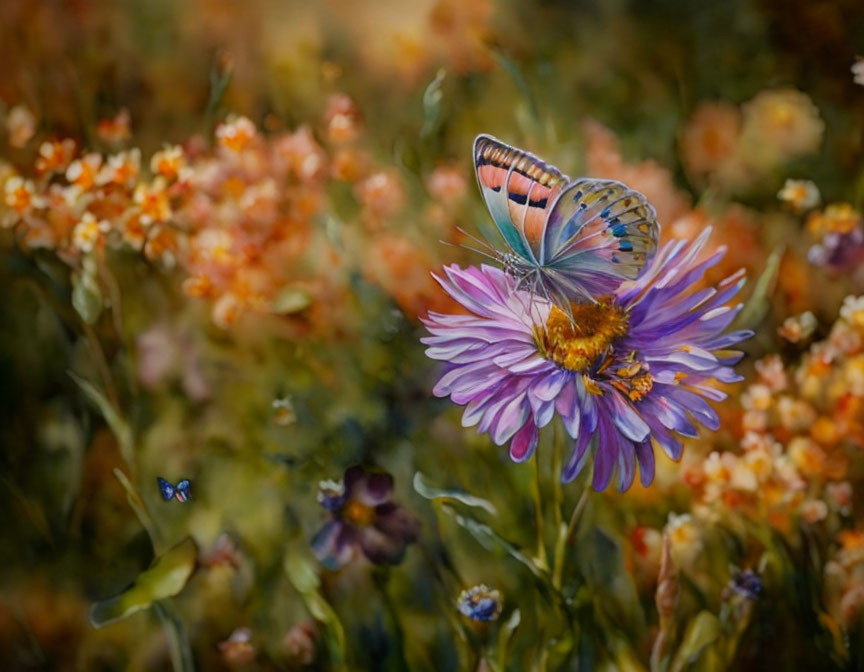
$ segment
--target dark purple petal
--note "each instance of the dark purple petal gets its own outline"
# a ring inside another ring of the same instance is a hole
[[[654,452],[649,439],[635,445],[636,455],[639,464],[640,476],[640,481],[643,487],[647,487],[653,482],[655,470],[655,461]]]
[[[330,520],[317,532],[311,541],[311,548],[317,559],[328,569],[335,570],[340,568],[349,562],[354,557],[357,541],[355,531],[348,525],[339,520]]]
[[[346,500],[353,498],[353,490],[357,487],[359,483],[365,479],[366,473],[365,469],[358,464],[347,469],[343,476],[344,492]]]
[[[515,435],[512,440],[510,446],[510,455],[513,460],[517,462],[522,462],[530,457],[536,447],[539,435],[538,429],[532,421],[528,421]]]
[[[617,459],[619,449],[617,432],[609,426],[608,420],[601,418],[598,427],[598,431],[594,456],[594,470],[592,486],[595,490],[603,490],[609,485]]]
[[[373,526],[367,526],[360,529],[358,533],[359,537],[358,543],[367,559],[374,564],[398,564],[404,556],[406,544],[402,539],[389,535]]]
[[[703,399],[698,395],[679,386],[669,390],[668,395],[679,403],[682,407],[686,408],[695,419],[709,429],[717,431],[720,425],[719,418],[715,410]]]
[[[394,484],[393,478],[390,474],[382,472],[367,472],[364,478],[358,481],[352,492],[352,497],[367,506],[376,506],[388,501],[392,495]]]
[[[651,422],[652,430],[651,435],[654,440],[668,457],[674,461],[678,461],[682,453],[682,444],[677,438],[658,422]]]
[[[579,434],[574,443],[572,452],[562,472],[562,480],[565,482],[570,482],[579,474],[585,465],[590,454],[588,448],[593,435],[587,431]]]
[[[650,395],[641,402],[647,409],[648,405],[662,424],[667,428],[675,431],[685,436],[693,438],[698,437],[698,432],[681,408],[672,400],[668,397],[657,395]]]
[[[619,490],[624,493],[631,487],[635,477],[636,467],[636,460],[635,449],[632,442],[619,434],[618,441],[618,468]]]
[[[392,502],[376,506],[374,526],[386,535],[400,539],[405,543],[413,543],[419,538],[420,524],[418,519],[403,507]]]

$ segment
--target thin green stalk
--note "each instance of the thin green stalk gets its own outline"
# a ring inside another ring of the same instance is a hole
[[[170,600],[163,600],[154,603],[153,607],[162,622],[166,635],[173,667],[175,672],[194,672],[195,670],[191,648],[185,628],[179,615]]]
[[[558,422],[553,423],[553,440],[552,463],[551,467],[552,471],[553,494],[555,523],[555,529],[559,530],[563,521],[563,493],[561,481],[561,471],[563,447],[563,439]]]
[[[392,662],[396,669],[408,671],[408,666],[405,655],[404,646],[404,633],[399,618],[398,611],[391,598],[387,589],[387,584],[389,580],[389,574],[386,568],[381,569],[373,572],[373,581],[379,592],[387,617],[390,622],[389,625],[393,632],[394,652],[395,661]]]
[[[554,588],[559,591],[562,585],[563,569],[566,558],[566,547],[567,541],[572,535],[581,516],[581,514],[587,502],[589,489],[586,485],[576,505],[566,526],[562,523],[559,527],[559,533],[556,542],[553,563],[554,561],[552,583]]]
[[[537,547],[535,563],[542,571],[548,571],[548,560],[545,546],[544,533],[544,519],[542,503],[541,472],[539,457],[539,450],[537,450],[533,458],[534,472],[535,477],[532,491],[532,495],[534,500],[535,518],[535,523],[537,539]]]

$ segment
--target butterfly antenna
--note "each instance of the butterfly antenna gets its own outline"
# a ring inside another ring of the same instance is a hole
[[[464,235],[472,240],[479,245],[493,252],[496,252],[495,248],[486,240],[480,238],[470,233],[464,229],[460,227],[455,227],[456,231]]]
[[[443,240],[439,240],[439,242],[445,245],[466,249],[481,255],[497,263],[500,262],[500,258],[489,253],[475,248],[467,245],[461,244],[457,245]]]

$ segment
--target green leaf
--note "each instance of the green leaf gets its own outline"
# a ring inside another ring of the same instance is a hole
[[[690,622],[686,630],[681,644],[675,656],[671,670],[675,672],[680,672],[696,661],[703,654],[704,650],[721,636],[722,630],[719,620],[713,613],[703,610]]]
[[[539,109],[536,100],[526,79],[515,62],[499,51],[494,51],[495,57],[502,69],[510,75],[519,90],[524,97],[524,101],[527,106],[527,120],[535,131],[539,131],[540,123]]]
[[[152,607],[162,622],[165,633],[174,672],[195,672],[195,667],[187,632],[182,620],[176,609],[170,600],[157,601]]]
[[[98,628],[125,618],[139,611],[149,608],[154,602],[174,596],[181,592],[187,583],[194,570],[197,557],[197,547],[191,537],[187,537],[156,560],[152,566],[139,575],[132,587],[115,597],[93,603],[90,614],[91,623]]]
[[[452,490],[440,489],[429,485],[424,475],[420,471],[416,472],[413,481],[414,490],[423,497],[429,500],[455,501],[470,507],[480,508],[492,515],[497,515],[497,511],[493,504],[487,500],[460,491]]]
[[[441,507],[444,512],[454,517],[455,521],[468,532],[486,549],[492,551],[497,550],[502,551],[518,561],[528,568],[534,576],[544,581],[548,578],[544,572],[536,566],[534,562],[520,551],[515,545],[500,536],[489,526],[468,517],[463,516],[447,505]]]
[[[278,293],[274,299],[271,308],[272,312],[279,314],[291,314],[299,312],[307,308],[311,303],[311,296],[306,290],[296,287],[287,287]]]
[[[639,632],[644,626],[644,615],[632,576],[626,568],[620,540],[615,538],[597,525],[587,529],[578,542],[579,552],[577,556],[586,584],[592,589],[598,609],[618,627],[627,627],[632,633]]]
[[[328,647],[334,657],[334,662],[340,664],[344,660],[345,642],[344,630],[334,610],[319,592],[320,581],[313,561],[303,554],[290,552],[285,556],[284,567],[289,580],[302,597],[309,612],[316,620],[325,624],[329,643]]]
[[[426,138],[433,134],[440,126],[443,95],[442,85],[446,76],[446,71],[442,68],[437,71],[435,79],[426,87],[423,96],[424,121],[420,133],[420,138]]]
[[[205,116],[209,116],[215,113],[221,102],[233,76],[233,64],[228,60],[221,58],[217,55],[218,61],[213,64],[211,68],[209,77],[210,83],[210,93],[205,111]]]
[[[115,468],[112,472],[126,492],[127,500],[139,521],[148,533],[154,548],[154,551],[158,554],[161,550],[161,539],[143,501],[137,491],[122,471]]]
[[[519,609],[514,609],[510,617],[506,622],[502,624],[498,637],[497,648],[497,656],[500,669],[506,669],[506,665],[509,658],[508,652],[512,638],[521,621],[521,613]]]
[[[105,394],[94,385],[69,369],[68,374],[82,390],[87,398],[95,405],[102,415],[118,442],[121,453],[128,464],[132,462],[133,452],[133,435],[130,426],[122,417],[118,411],[107,398]]]
[[[101,289],[94,275],[88,272],[73,275],[72,281],[73,285],[71,299],[73,307],[86,324],[91,325],[95,323],[101,315],[104,305]]]
[[[289,553],[286,557],[284,564],[285,569],[289,579],[294,586],[301,595],[305,595],[318,590],[320,583],[319,578],[314,566],[310,560],[299,554]]]
[[[777,247],[771,254],[768,259],[764,270],[755,284],[753,292],[736,319],[734,329],[754,329],[766,318],[771,306],[771,296],[774,291],[784,250],[782,247]]]

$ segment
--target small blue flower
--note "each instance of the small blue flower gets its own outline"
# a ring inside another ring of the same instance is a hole
[[[345,503],[345,491],[343,483],[329,480],[319,482],[318,502],[321,506],[332,513],[338,512]]]
[[[731,596],[736,595],[751,600],[755,600],[761,595],[763,588],[761,578],[758,573],[751,570],[735,571],[727,589]]]
[[[502,606],[501,594],[498,590],[488,588],[485,584],[481,584],[461,591],[457,600],[457,607],[460,613],[473,620],[484,622],[493,621],[497,619],[501,612]]]

